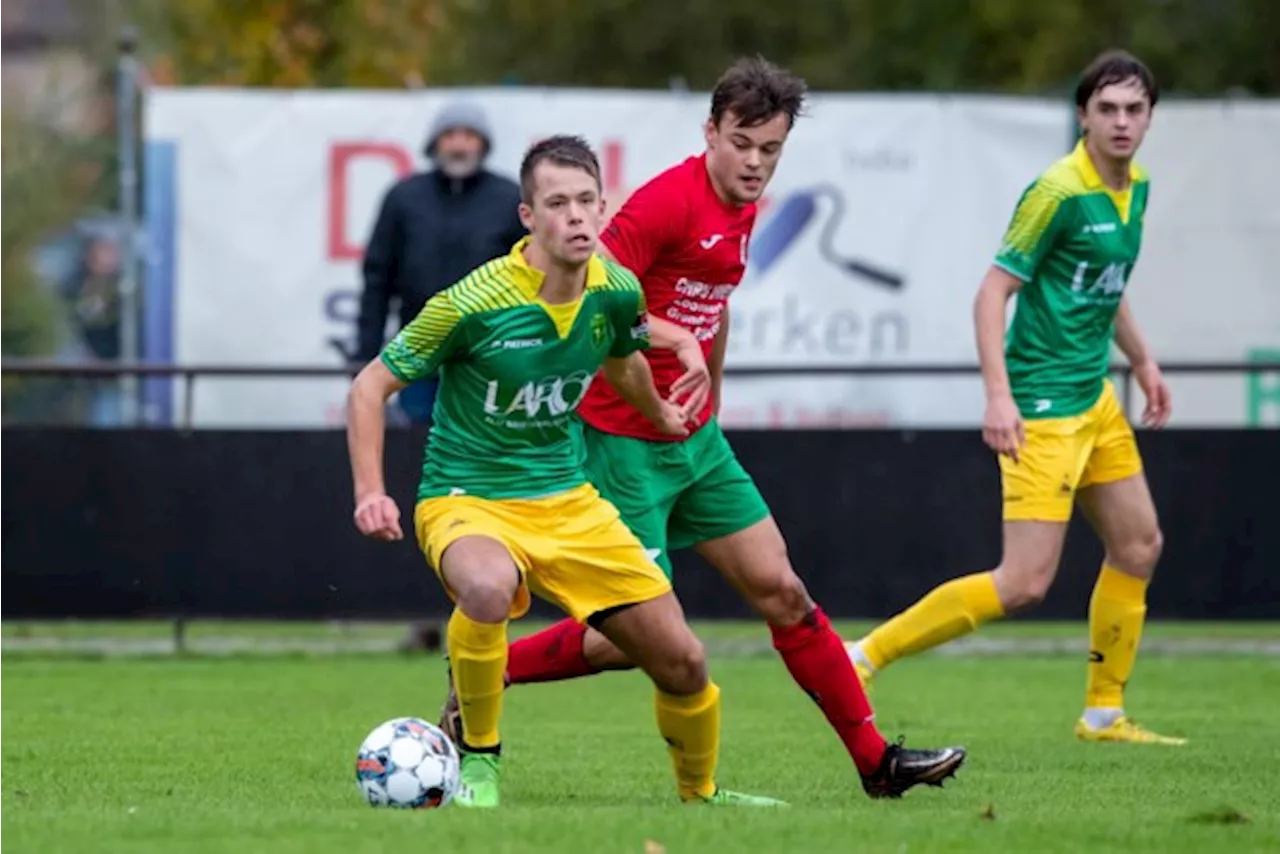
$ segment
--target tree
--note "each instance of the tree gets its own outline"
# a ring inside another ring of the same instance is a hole
[[[158,81],[178,85],[218,85],[264,87],[402,87],[422,84],[428,46],[444,32],[439,0],[264,0],[252,3],[217,0],[133,0],[125,11],[140,28],[143,50]]]
[[[1087,61],[1107,47],[1125,47],[1145,58],[1168,90],[1188,94],[1216,94],[1236,86],[1262,94],[1280,92],[1280,6],[1268,0],[1141,0],[1122,4],[1106,0],[1056,0],[1040,4],[1017,0],[936,0],[896,4],[881,0],[800,0],[781,15],[772,0],[681,0],[676,15],[670,5],[637,0],[540,0],[491,0],[485,3],[450,0],[440,12],[452,24],[454,51],[433,54],[433,80],[452,83],[498,82],[504,79],[550,85],[665,87],[672,76],[681,76],[696,88],[707,88],[735,56],[759,51],[803,74],[817,90],[1065,92]]]
[[[2,170],[2,205],[9,213],[0,229],[0,267],[3,326],[0,332],[0,348],[6,356],[45,356],[54,353],[59,343],[59,301],[57,295],[38,277],[32,263],[36,248],[90,204],[101,185],[102,144],[93,138],[79,139],[59,135],[39,118],[12,109],[3,110],[0,163]]]
[[[932,0],[905,4],[878,0],[798,0],[782,15],[773,0],[681,0],[678,5],[638,0],[260,0],[250,3],[221,0],[124,0],[123,13],[139,24],[157,78],[174,84],[294,87],[392,87],[513,82],[548,85],[666,88],[675,77],[704,90],[736,55],[761,52],[805,75],[816,90],[1065,92],[1087,60],[1109,46],[1127,47],[1145,58],[1170,91],[1212,95],[1237,86],[1261,94],[1280,92],[1280,5],[1267,0],[1064,0],[1034,4],[1023,0]]]

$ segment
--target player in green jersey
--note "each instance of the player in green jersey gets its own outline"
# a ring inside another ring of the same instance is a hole
[[[1076,727],[1077,738],[1092,741],[1180,744],[1185,740],[1158,735],[1137,725],[1124,711],[1123,690],[1132,671],[1146,611],[1146,591],[1162,547],[1162,536],[1132,429],[1107,377],[1112,341],[1125,353],[1148,403],[1142,419],[1149,427],[1162,427],[1170,415],[1170,393],[1125,301],[1124,290],[1139,253],[1149,190],[1148,175],[1132,161],[1149,127],[1158,94],[1153,74],[1132,55],[1114,50],[1099,57],[1084,72],[1076,92],[1077,114],[1083,136],[1073,152],[1047,168],[1023,193],[993,265],[982,284],[975,305],[977,337],[987,399],[983,436],[998,456],[1002,474],[1004,557],[997,568],[946,582],[849,649],[864,682],[893,661],[970,632],[981,624],[1040,602],[1056,575],[1073,506],[1078,503],[1105,545],[1106,555],[1090,604],[1090,648],[1085,710]],[[1017,293],[1015,318],[1006,333],[1005,306]]]
[[[440,380],[414,516],[418,543],[456,605],[447,628],[451,670],[464,722],[460,806],[491,807],[499,805],[500,726],[507,652],[507,622],[528,612],[531,590],[578,620],[588,623],[626,651],[655,683],[658,728],[669,746],[680,798],[687,803],[770,806],[779,801],[728,792],[715,786],[720,714],[719,688],[709,679],[703,649],[688,626],[663,571],[586,478],[576,409],[597,371],[665,434],[687,435],[688,408],[660,398],[641,350],[650,344],[643,292],[632,273],[594,252],[604,210],[598,161],[588,145],[576,137],[554,137],[532,146],[522,163],[520,215],[531,236],[433,298],[352,384],[348,433],[359,531],[378,540],[402,539],[398,508],[385,491],[382,467],[385,403],[393,393],[438,371]]]

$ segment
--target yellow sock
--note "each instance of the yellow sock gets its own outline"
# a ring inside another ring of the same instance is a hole
[[[1123,707],[1123,692],[1134,665],[1145,618],[1147,582],[1104,564],[1091,597],[1089,617],[1090,631],[1090,652],[1085,707],[1119,709]]]
[[[455,690],[459,700],[466,745],[473,748],[490,748],[500,744],[498,725],[501,714],[507,658],[507,621],[499,623],[481,623],[474,621],[456,607],[447,628],[448,650]]]
[[[656,691],[656,712],[659,731],[667,742],[677,780],[680,797],[684,800],[691,800],[697,797],[709,797],[716,792],[715,771],[717,766],[720,730],[720,689],[710,682],[700,693],[687,696],[673,696],[660,691]]]
[[[872,668],[878,670],[900,658],[926,650],[972,631],[980,625],[1005,615],[990,571],[966,576],[940,585],[912,606],[878,627],[863,641],[861,648]]]

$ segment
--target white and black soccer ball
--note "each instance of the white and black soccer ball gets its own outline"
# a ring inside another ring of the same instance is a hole
[[[366,738],[359,749],[356,765],[357,784],[370,805],[412,809],[428,809],[444,807],[452,800],[460,784],[460,758],[456,747],[439,728],[420,719],[405,717],[390,720],[376,727]]]

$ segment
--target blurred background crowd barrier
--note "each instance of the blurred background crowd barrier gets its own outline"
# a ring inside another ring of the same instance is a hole
[[[1153,66],[1164,94],[1141,159],[1153,176],[1153,196],[1130,298],[1164,363],[1245,364],[1280,360],[1280,209],[1273,202],[1280,183],[1280,12],[1269,2],[1164,0],[1123,4],[810,0],[779,16],[764,3],[688,2],[676,16],[645,2],[525,4],[452,0],[279,0],[245,4],[4,0],[4,291],[4,423],[165,426],[324,428],[342,424],[343,369],[354,355],[362,250],[384,192],[398,177],[423,168],[422,139],[442,105],[461,96],[483,107],[493,130],[492,170],[510,175],[529,141],[552,132],[581,132],[601,151],[612,206],[654,173],[698,149],[708,86],[735,55],[758,50],[806,75],[816,93],[767,197],[736,305],[729,368],[758,371],[729,381],[723,418],[729,427],[973,426],[982,413],[976,378],[959,369],[974,362],[969,305],[1020,189],[1074,140],[1071,92],[1079,67],[1106,45],[1129,47]],[[1280,423],[1280,374],[1260,370],[1175,375],[1176,426],[1265,426]],[[205,378],[190,385],[159,379],[20,376],[15,356],[67,364],[333,368],[335,377]],[[863,367],[955,365],[956,374],[858,374]]]
[[[656,172],[699,150],[710,84],[738,54],[758,52],[805,75],[815,93],[766,197],[734,307],[723,418],[808,567],[846,563],[852,541],[871,565],[912,565],[898,581],[814,579],[831,607],[870,615],[903,605],[933,580],[990,560],[999,544],[994,472],[976,434],[983,403],[974,365],[971,299],[1023,187],[1074,143],[1074,75],[1104,47],[1127,47],[1153,67],[1163,93],[1139,159],[1153,176],[1144,245],[1128,294],[1175,393],[1171,433],[1142,437],[1163,511],[1189,542],[1167,553],[1152,612],[1280,617],[1268,578],[1280,552],[1264,521],[1280,511],[1274,488],[1280,401],[1280,5],[1262,0],[1014,3],[1007,0],[803,0],[781,14],[765,0],[685,0],[676,15],[664,4],[445,0],[130,1],[3,0],[3,391],[7,613],[219,611],[238,602],[245,611],[326,613],[433,604],[408,545],[398,565],[354,598],[381,557],[347,529],[343,396],[355,353],[363,251],[383,196],[396,179],[425,168],[422,144],[441,107],[462,98],[485,112],[493,142],[488,168],[512,176],[525,145],[547,133],[581,133],[600,151],[611,208]],[[274,495],[294,540],[236,522],[244,498]],[[252,583],[302,566],[313,567],[311,598],[264,579],[257,604],[245,600]],[[412,429],[391,441],[409,501],[421,435]],[[292,487],[312,466],[325,473],[303,501]],[[1142,405],[1121,365],[1116,374],[1132,416]],[[1220,569],[1222,590],[1205,590],[1204,567]],[[690,610],[718,616],[710,590]],[[929,533],[910,523],[924,513],[942,528]],[[1227,609],[1228,594],[1267,613]]]

